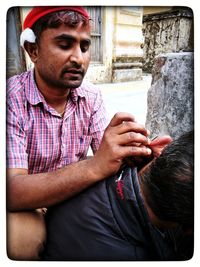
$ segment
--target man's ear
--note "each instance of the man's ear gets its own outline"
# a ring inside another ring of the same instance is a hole
[[[158,137],[152,141],[150,145],[148,146],[150,147],[152,151],[154,156],[157,157],[159,157],[165,147],[173,141],[173,140],[170,136],[166,135],[165,136],[159,137]]]
[[[32,43],[25,41],[24,46],[24,47],[30,58],[33,63],[36,63],[37,62],[38,54],[38,45],[36,43]]]

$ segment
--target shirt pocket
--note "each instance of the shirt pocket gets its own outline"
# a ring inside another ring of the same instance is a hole
[[[76,156],[78,160],[83,159],[85,159],[87,155],[92,139],[92,137],[91,136],[83,135],[81,136],[79,136],[78,140],[78,144],[77,149]]]

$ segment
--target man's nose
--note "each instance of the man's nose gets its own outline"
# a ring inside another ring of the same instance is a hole
[[[70,57],[70,61],[73,63],[75,63],[80,66],[82,65],[84,61],[82,52],[80,47],[78,46],[75,48],[74,48]]]

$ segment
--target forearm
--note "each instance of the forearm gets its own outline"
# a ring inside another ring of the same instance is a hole
[[[78,193],[98,181],[116,173],[120,168],[124,158],[135,156],[146,156],[151,154],[151,150],[147,146],[149,143],[147,130],[141,125],[134,121],[134,117],[127,113],[119,113],[115,115],[106,129],[99,148],[96,152],[93,157],[76,163],[73,163],[63,168],[51,173],[35,174],[28,175],[26,170],[16,169],[11,171],[11,175],[7,175],[8,185],[7,187],[8,205],[9,210],[16,210],[33,209],[43,207],[48,207],[64,200]],[[133,144],[138,143],[142,144],[141,148]]]
[[[48,207],[55,204],[60,202],[76,194],[103,178],[101,174],[97,175],[97,173],[95,170],[95,165],[93,162],[93,158],[89,158],[89,159],[74,163],[67,166],[54,172],[46,173],[35,174],[25,175],[16,175],[11,177],[7,177],[7,205],[8,209],[12,211],[32,209],[43,207]]]

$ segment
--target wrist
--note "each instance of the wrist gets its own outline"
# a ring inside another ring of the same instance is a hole
[[[99,181],[105,178],[106,175],[104,174],[103,169],[100,165],[99,161],[97,160],[95,156],[94,156],[92,157],[91,157],[87,159],[88,163],[87,170],[88,168],[89,176],[90,176],[92,180],[97,181]]]

